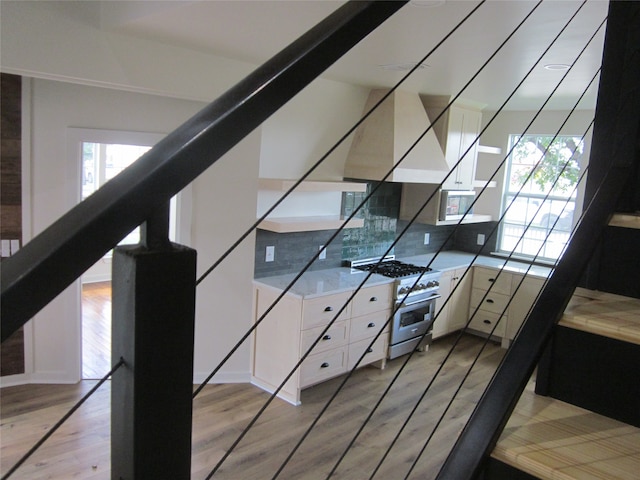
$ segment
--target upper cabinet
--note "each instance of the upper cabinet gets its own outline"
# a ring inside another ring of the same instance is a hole
[[[279,233],[286,233],[306,231],[329,230],[337,229],[346,221],[340,214],[342,192],[366,192],[366,183],[335,181],[303,181],[270,215],[259,224],[258,228]],[[296,180],[280,179],[259,179],[258,210],[258,216],[262,215],[267,209],[295,184]],[[360,218],[353,218],[346,224],[345,228],[359,228],[363,226],[364,220]]]
[[[455,104],[445,111],[446,107],[450,101],[449,97],[435,96],[420,96],[428,116],[432,122],[438,118],[433,125],[433,129],[445,155],[445,159],[452,173],[443,183],[443,189],[466,190],[472,190],[474,185],[478,148],[477,138],[480,132],[482,114],[480,108],[466,103]]]

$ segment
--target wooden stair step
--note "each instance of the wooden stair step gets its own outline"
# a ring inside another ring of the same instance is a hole
[[[491,456],[496,460],[543,480],[604,479],[635,480],[640,478],[640,429],[549,397],[539,396],[527,388],[523,394]]]
[[[640,299],[632,298],[603,292],[577,288],[559,323],[559,325],[640,345]]]

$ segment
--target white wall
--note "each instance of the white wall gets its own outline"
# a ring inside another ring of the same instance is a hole
[[[508,152],[508,142],[510,134],[521,134],[525,131],[530,134],[555,135],[566,119],[566,123],[560,132],[561,135],[571,135],[582,136],[592,120],[595,112],[588,110],[577,110],[567,119],[568,112],[560,111],[544,111],[527,130],[527,127],[534,117],[536,112],[523,111],[501,112],[482,136],[480,143],[487,146],[498,147],[502,148],[502,154],[498,155],[481,153],[478,158],[476,174],[476,180],[489,180],[504,159]],[[474,211],[484,214],[489,214],[498,220],[500,213],[501,196],[504,183],[504,168],[500,167],[498,172],[493,179],[497,181],[497,187],[488,189],[479,198]],[[586,163],[580,166],[583,170],[586,166],[591,144],[591,130],[585,138],[584,159]],[[493,116],[494,112],[483,112],[483,128]],[[584,187],[580,187],[576,205],[580,209],[582,204]],[[576,216],[580,213],[578,209]]]
[[[67,137],[69,127],[164,133],[171,131],[203,106],[200,102],[187,101],[42,80],[34,80],[31,84],[31,111],[23,113],[31,117],[31,158],[23,158],[30,175],[30,196],[28,217],[31,224],[26,229],[36,235],[73,206],[80,187],[78,175],[67,167],[68,148]],[[80,377],[80,287],[77,281],[35,317],[33,322],[32,335],[33,349],[32,372],[27,372],[32,382],[76,382]]]

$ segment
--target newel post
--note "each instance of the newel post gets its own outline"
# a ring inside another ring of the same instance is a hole
[[[135,246],[119,247],[114,251],[112,270],[112,351],[113,364],[121,357],[125,363],[112,377],[111,424],[111,479],[116,480],[155,480],[163,478],[181,480],[190,478],[191,450],[196,254],[194,249],[170,243],[168,239],[168,205],[141,227],[141,243]]]

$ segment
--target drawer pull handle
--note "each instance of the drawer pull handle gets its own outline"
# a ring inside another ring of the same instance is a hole
[[[486,319],[482,321],[484,322],[482,323],[489,325],[491,324],[491,321]]]
[[[370,298],[370,302],[376,302],[378,300],[377,297],[374,296]]]
[[[329,367],[329,363],[327,362],[325,362],[321,364],[321,368],[327,368]]]
[[[325,312],[329,312],[333,311],[333,307],[329,306],[327,306],[324,310]]]
[[[373,349],[372,348],[368,348],[366,352],[367,353],[372,353],[373,351]]]
[[[327,334],[328,335],[324,335],[322,339],[323,340],[331,340],[331,336]]]
[[[487,280],[491,283],[495,282],[495,278],[490,278]]]
[[[486,299],[486,302],[492,304],[494,303],[494,300],[490,299]]]
[[[374,322],[370,322],[367,326],[368,328],[372,328],[375,327],[375,323]]]

